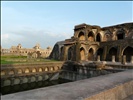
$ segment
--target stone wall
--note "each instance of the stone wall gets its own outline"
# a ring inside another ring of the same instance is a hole
[[[50,47],[45,48],[47,49],[42,49],[39,44],[37,44],[32,48],[24,48],[20,45],[22,44],[18,44],[17,46],[12,46],[11,48],[7,49],[1,47],[1,55],[9,55],[7,56],[12,55],[23,56],[27,56],[29,58],[38,58],[42,57],[45,58],[49,57],[50,53],[52,52],[52,48]]]
[[[28,91],[2,96],[1,97],[2,100],[30,100],[28,99],[36,100],[40,100],[44,99],[49,100],[121,100],[133,94],[133,70],[129,70],[125,71],[112,74],[104,75],[97,77],[92,78],[78,81],[62,84],[45,88],[38,89],[34,90]]]
[[[86,100],[122,100],[127,97],[131,95],[133,95],[133,80],[128,82],[122,83],[120,84],[115,86],[115,87],[104,91],[90,97],[85,99]]]
[[[14,64],[8,65],[10,64],[6,65],[1,65],[1,85],[2,87],[7,86],[19,84],[34,82],[46,80],[53,80],[56,78],[53,78],[55,74],[56,76],[60,70],[61,70],[63,62],[52,62],[54,63],[44,62],[46,63],[38,64]],[[59,75],[58,76],[59,78]]]
[[[132,62],[131,60],[131,56],[133,56],[133,23],[124,23],[126,24],[121,24],[108,27],[104,27],[102,28],[99,26],[98,26],[83,24],[75,26],[74,31],[74,36],[70,38],[72,39],[67,39],[64,41],[58,42],[56,43],[52,52],[50,56],[51,59],[54,59],[66,61],[93,61],[97,60],[98,56],[100,56],[100,60],[105,61],[112,61],[112,55],[114,60],[114,61],[121,62],[122,62],[122,58],[125,54],[126,58],[126,62]]]

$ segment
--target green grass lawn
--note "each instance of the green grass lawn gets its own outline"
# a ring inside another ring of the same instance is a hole
[[[48,62],[57,62],[57,60],[54,60],[41,58],[34,59],[36,58],[27,58],[27,56],[15,56],[11,55],[13,56],[1,56],[1,64],[10,64],[23,63],[35,63]]]
[[[13,62],[11,61],[1,60],[1,64],[13,64]]]

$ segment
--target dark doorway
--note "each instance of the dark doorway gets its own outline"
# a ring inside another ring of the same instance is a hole
[[[113,47],[109,50],[109,53],[107,59],[108,61],[112,61],[112,56],[115,56],[116,61],[117,61],[116,57],[117,55],[117,48]]]
[[[80,56],[81,60],[85,60],[85,50],[82,46],[82,48],[80,48]]]
[[[101,41],[100,33],[98,33],[96,37],[96,41],[98,42],[102,42]]]
[[[93,61],[94,60],[93,57],[94,51],[91,47],[88,52],[88,60]]]
[[[120,39],[124,39],[125,35],[125,33],[123,32],[118,32],[117,35],[117,39],[120,40]]]
[[[73,52],[72,54],[73,50],[71,46],[68,50],[68,60],[72,60],[73,54]]]
[[[99,54],[100,58],[101,62],[103,59],[102,60],[103,54],[103,49],[101,48],[100,47],[97,51],[97,57]]]
[[[88,37],[89,42],[90,41],[94,41],[94,35],[92,31],[90,33],[89,31]]]
[[[126,61],[129,62],[131,61],[131,56],[133,56],[133,48],[128,46],[129,47],[125,48],[124,52],[123,50],[123,55],[126,55]]]
[[[78,36],[79,40],[85,40],[85,37],[83,32],[80,32]]]

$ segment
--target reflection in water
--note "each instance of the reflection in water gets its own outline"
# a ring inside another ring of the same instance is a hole
[[[9,86],[1,87],[1,94],[4,95],[18,92],[30,90],[39,88],[44,87],[55,85],[64,83],[71,82],[70,80],[63,79],[59,78],[58,80],[48,81],[41,81],[37,82],[27,83],[19,85]]]

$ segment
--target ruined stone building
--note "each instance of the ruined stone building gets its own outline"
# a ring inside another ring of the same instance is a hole
[[[103,27],[101,28],[100,26],[83,24],[77,25],[74,28],[74,36],[73,36],[69,39],[64,40],[66,41],[61,41],[56,43],[50,56],[50,58],[53,58],[59,60],[66,61],[70,60],[71,61],[98,61],[96,60],[103,61],[114,61],[119,62],[123,61],[123,59],[127,62],[133,61],[133,23],[123,23],[125,24],[121,24],[107,27]]]
[[[46,49],[42,49],[40,46],[40,44],[36,44],[33,48],[23,48],[21,44],[16,45],[18,46],[12,46],[10,47],[12,48],[8,49],[1,48],[1,54],[4,55],[19,55],[26,56],[32,58],[37,58],[41,57],[45,58],[49,57],[50,53],[51,53],[52,49],[51,47],[47,47]]]

